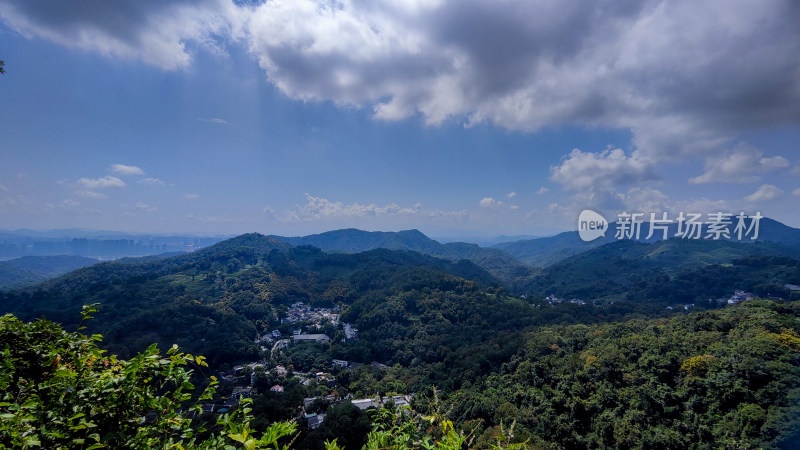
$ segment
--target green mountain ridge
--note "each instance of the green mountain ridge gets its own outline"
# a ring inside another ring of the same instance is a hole
[[[609,225],[609,230],[604,236],[588,243],[581,240],[577,231],[571,231],[560,233],[555,236],[495,244],[491,247],[502,250],[512,256],[529,265],[540,267],[547,267],[567,258],[619,240],[614,235],[615,225],[612,221]],[[765,217],[760,220],[758,242],[770,242],[780,244],[800,250],[800,229],[790,227],[779,222]],[[639,242],[658,242],[658,230],[651,239],[645,239],[649,233],[649,222],[642,223]],[[677,232],[677,224],[673,224],[668,227],[668,236],[674,236]],[[748,239],[744,239],[740,242],[732,241],[742,244],[754,243]]]
[[[84,267],[99,263],[97,259],[71,255],[63,255],[61,256],[27,256],[0,262],[0,290],[4,290],[22,287],[35,284]]]
[[[756,242],[745,244],[729,241],[671,239],[651,243],[623,240],[603,245],[567,258],[543,269],[542,273],[517,288],[542,297],[549,295],[565,298],[578,298],[586,300],[629,298],[678,301],[692,303],[705,292],[707,296],[731,295],[734,289],[757,290],[763,295],[769,294],[788,298],[790,294],[783,285],[800,283],[800,272],[796,264],[800,256],[800,250],[773,242]],[[725,279],[727,286],[709,282],[687,284],[680,281],[706,277],[701,274],[715,272],[720,282]],[[680,285],[680,294],[668,293],[670,284]],[[753,268],[740,273],[744,266]],[[651,292],[662,292],[656,295]],[[787,271],[779,271],[788,267]]]
[[[367,292],[381,289],[386,284],[401,281],[416,285],[449,286],[458,280],[482,286],[496,286],[497,280],[480,267],[466,260],[453,262],[413,252],[378,249],[356,254],[330,254],[309,246],[296,247],[258,234],[249,234],[230,239],[194,253],[137,263],[134,259],[123,262],[107,262],[80,269],[23,291],[0,293],[0,311],[13,312],[27,320],[43,316],[64,324],[73,324],[82,305],[97,302],[101,304],[102,333],[116,343],[115,350],[126,356],[149,340],[166,345],[177,342],[194,352],[206,354],[214,362],[237,361],[257,356],[252,340],[257,331],[263,332],[278,319],[279,306],[301,301],[330,307],[339,302],[350,303]],[[206,336],[206,343],[199,342],[197,336]]]
[[[533,275],[537,271],[501,250],[481,247],[476,244],[457,242],[443,244],[428,237],[418,230],[408,230],[396,232],[370,232],[350,228],[301,237],[290,237],[270,236],[270,238],[286,242],[293,245],[311,245],[326,251],[336,251],[350,253],[355,253],[382,248],[392,250],[408,250],[454,261],[465,259],[472,261],[505,283]]]
[[[129,259],[92,265],[28,288],[0,293],[0,312],[12,312],[24,320],[46,317],[71,330],[85,324],[87,334],[100,333],[109,352],[127,359],[156,343],[163,350],[177,344],[183,352],[206,356],[215,374],[254,360],[300,372],[336,371],[334,387],[254,370],[254,429],[262,430],[271,422],[296,418],[303,399],[337,393],[363,398],[394,393],[415,393],[413,404],[423,414],[439,413],[430,407],[432,387],[441,390],[441,405],[460,430],[479,429],[477,448],[488,448],[497,428],[517,421],[516,439],[543,448],[635,447],[636,435],[658,443],[659,448],[687,448],[691,442],[747,448],[786,440],[797,424],[790,419],[798,409],[798,302],[748,302],[736,306],[706,301],[740,288],[773,295],[785,283],[800,284],[800,262],[794,247],[770,242],[684,241],[675,239],[655,242],[615,241],[565,259],[503,288],[496,277],[466,258],[454,261],[407,250],[378,248],[358,253],[330,252],[251,233],[190,253],[159,259]],[[282,322],[299,301],[312,308],[337,306],[340,321],[358,328],[358,340],[347,339],[344,330],[326,319],[318,323]],[[279,330],[286,337],[299,328],[330,336],[330,343],[293,343],[276,353],[253,339]],[[322,440],[337,435],[304,430],[296,448],[322,450]],[[82,305],[100,303],[94,320],[79,323]],[[695,315],[664,306],[697,302]],[[356,363],[349,370],[330,367],[333,358]],[[547,295],[599,302],[554,302],[543,299]],[[286,388],[281,395],[269,391],[276,383]],[[414,231],[397,239],[422,239]]]

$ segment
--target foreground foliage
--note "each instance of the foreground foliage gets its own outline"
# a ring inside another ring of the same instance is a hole
[[[201,413],[200,401],[212,399],[217,383],[213,376],[199,397],[192,395],[195,387],[190,380],[191,372],[207,366],[202,357],[182,353],[174,346],[163,356],[154,345],[127,361],[106,355],[96,344],[102,338],[64,330],[58,325],[45,319],[26,324],[8,313],[0,318],[0,391],[0,448],[78,448],[82,449],[121,448],[151,449],[162,448],[289,449],[297,438],[298,426],[291,422],[277,422],[259,431],[251,429],[254,417],[247,401],[237,411],[219,416],[213,425],[190,419],[192,412]],[[469,437],[455,430],[453,423],[439,416],[423,417],[406,410],[381,410],[374,413],[375,423],[364,444],[364,449],[415,448],[450,450],[460,449]],[[324,443],[327,450],[343,450],[335,440]],[[85,307],[82,317],[89,318],[94,309]]]

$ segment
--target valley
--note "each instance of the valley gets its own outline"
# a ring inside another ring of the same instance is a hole
[[[69,329],[79,326],[82,305],[97,304],[98,312],[84,326],[103,337],[103,345],[121,358],[130,359],[154,342],[164,350],[176,344],[183,352],[204,355],[220,382],[218,395],[201,404],[203,413],[192,420],[210,421],[237,408],[243,398],[251,398],[257,426],[295,418],[302,423],[298,448],[320,448],[322,440],[342,434],[336,415],[346,414],[350,421],[366,421],[370,410],[399,402],[421,412],[430,411],[434,387],[456,424],[476,423],[485,440],[510,419],[517,422],[516,437],[537,446],[626,446],[618,427],[640,427],[668,447],[681,447],[681,439],[741,442],[778,442],[797,429],[791,419],[799,404],[777,400],[800,392],[795,342],[800,325],[794,318],[800,301],[800,262],[791,240],[742,244],[728,241],[613,241],[561,259],[544,268],[531,267],[498,250],[487,250],[472,244],[439,244],[418,232],[378,233],[345,230],[301,239],[247,234],[182,255],[97,263],[37,285],[0,292],[0,309],[28,321],[44,316]],[[687,378],[685,366],[697,354],[712,354],[715,370],[754,383],[731,358],[743,334],[763,337],[764,347],[749,349],[752,361],[773,366],[750,392],[718,406],[725,414],[713,417],[687,406],[693,401],[685,383],[711,383],[710,377]],[[756,405],[766,415],[744,435],[730,435],[726,423],[738,423],[741,405]],[[647,396],[656,391],[666,396],[645,400],[660,405],[657,410],[618,396],[626,391]],[[669,431],[700,421],[712,428],[700,435],[676,435]],[[636,422],[628,412],[619,420],[602,419],[615,408],[646,413],[647,423]],[[773,326],[749,321],[752,313],[777,321]],[[779,339],[780,355],[771,353],[769,339]]]

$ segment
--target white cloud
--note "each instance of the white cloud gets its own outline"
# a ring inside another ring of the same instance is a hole
[[[201,0],[194,2],[167,0],[154,2],[137,0],[112,2],[96,1],[77,7],[57,0],[36,2],[21,0],[8,0],[0,4],[0,16],[6,24],[26,36],[43,38],[67,47],[94,51],[103,55],[127,59],[135,59],[165,70],[174,70],[187,67],[192,61],[190,46],[204,48],[218,54],[224,54],[220,40],[237,36],[238,15],[243,11],[227,0]]]
[[[550,191],[550,189],[543,186],[535,193],[538,195],[542,195],[549,191]]]
[[[748,183],[758,181],[762,174],[778,169],[786,168],[790,165],[789,161],[781,156],[770,157],[766,158],[760,150],[741,142],[732,150],[722,155],[709,157],[706,161],[704,174],[690,179],[689,183],[727,182],[732,183]]]
[[[95,199],[104,199],[108,197],[108,196],[102,193],[97,192],[88,190],[80,190],[76,192],[77,194],[83,197]]]
[[[198,121],[219,124],[227,124],[227,121],[223,119],[219,118],[199,118]]]
[[[76,207],[80,205],[80,202],[76,201],[72,199],[64,199],[60,204],[61,207],[66,208],[71,208]]]
[[[510,193],[505,196],[510,199],[515,197],[517,194],[517,193],[513,191],[511,192]]]
[[[773,185],[764,184],[760,187],[752,194],[744,197],[744,201],[751,203],[762,201],[766,201],[774,199],[783,194],[782,190]]]
[[[623,194],[618,194],[619,198],[624,205],[627,212],[643,212],[647,214],[652,212],[657,213],[667,211],[668,196],[658,190],[650,188],[634,187]]]
[[[8,208],[13,208],[27,206],[33,202],[29,198],[21,194],[11,195],[13,194],[5,194],[0,197],[0,212],[2,212]]]
[[[688,213],[704,213],[706,214],[716,212],[732,212],[742,210],[742,205],[737,202],[732,202],[725,200],[714,200],[703,197],[672,202],[667,210],[676,215],[681,212]]]
[[[515,211],[519,209],[518,205],[511,204],[507,204],[502,201],[497,200],[491,197],[485,197],[478,202],[478,207],[485,209],[506,209],[511,211]],[[506,196],[510,198],[514,196]]]
[[[167,184],[164,181],[157,178],[148,177],[148,178],[141,179],[137,181],[137,183],[149,185],[163,185]]]
[[[793,190],[792,194],[795,196],[800,196],[800,188]]]
[[[268,1],[256,7],[248,22],[252,50],[271,82],[290,97],[305,100],[330,100],[339,104],[372,107],[378,119],[398,120],[418,114],[427,122],[435,125],[449,118],[466,118],[469,124],[488,122],[510,129],[533,131],[545,126],[568,124],[597,125],[630,129],[641,154],[656,159],[674,159],[690,154],[716,152],[743,128],[798,119],[800,92],[795,74],[800,66],[798,59],[783,56],[797,53],[797,26],[785,17],[797,14],[782,2],[736,2],[735,7],[725,7],[717,1],[594,3],[507,1],[501,7],[473,0],[428,2],[411,11],[393,5],[346,1],[333,4],[321,1]],[[741,61],[747,61],[752,70],[741,70]]]
[[[340,216],[353,217],[376,216],[397,214],[404,213],[413,213],[412,209],[405,209],[394,203],[381,206],[374,204],[363,205],[358,203],[346,204],[339,202],[333,202],[321,197],[316,197],[307,193],[305,194],[307,202],[305,205],[298,205],[295,210],[297,217],[302,218],[318,218]]]
[[[201,197],[197,194],[190,193],[192,194],[187,194],[186,193],[185,198],[190,199],[197,199]]]
[[[145,172],[140,168],[136,166],[125,165],[121,164],[113,164],[110,168],[112,172],[117,173],[123,175],[145,175]]]
[[[479,206],[483,208],[487,208],[496,207],[502,205],[503,203],[498,201],[493,198],[489,197],[485,197],[479,201]]]
[[[0,184],[0,191],[8,192],[9,190],[9,188],[4,185]]]
[[[636,184],[657,178],[652,171],[653,162],[634,153],[631,157],[625,155],[624,150],[618,149],[608,149],[599,153],[584,152],[576,148],[564,158],[559,166],[551,167],[551,180],[562,185],[569,190],[610,190],[622,185]]]
[[[722,200],[712,200],[703,197],[677,201],[670,199],[668,195],[654,188],[636,186],[622,192],[600,190],[596,191],[581,191],[570,197],[567,202],[550,204],[547,209],[551,220],[561,220],[562,226],[571,228],[575,226],[575,221],[582,210],[591,209],[600,213],[610,219],[616,217],[621,211],[644,213],[649,217],[649,213],[668,213],[668,217],[676,217],[679,212],[691,212],[708,213],[720,211],[727,212],[745,210],[744,205],[739,203]]]
[[[296,205],[294,209],[286,210],[278,216],[279,220],[287,222],[300,221],[346,219],[355,218],[376,218],[397,217],[401,216],[431,219],[458,220],[463,220],[469,217],[468,211],[428,210],[423,209],[421,204],[417,203],[412,207],[403,207],[395,203],[389,203],[382,206],[375,204],[361,204],[357,202],[348,204],[338,201],[331,201],[325,198],[318,197],[305,193],[306,203],[302,205]],[[265,207],[264,214],[275,214],[271,207]]]
[[[367,2],[358,0],[278,0],[239,3],[228,0],[94,2],[79,8],[61,0],[6,0],[0,4],[0,18],[8,26],[29,37],[40,37],[71,48],[87,49],[104,55],[136,59],[168,71],[188,67],[198,47],[222,55],[228,45],[245,45],[265,72],[267,80],[288,97],[305,101],[329,101],[373,111],[376,118],[389,121],[417,117],[432,125],[451,119],[471,125],[486,122],[507,129],[530,131],[559,125],[597,126],[630,130],[639,159],[676,160],[695,155],[711,156],[733,143],[739,131],[797,122],[800,117],[800,58],[788,56],[800,53],[799,13],[791,1],[651,0],[636,2],[568,2],[509,0],[498,4],[475,0],[436,0]]]
[[[154,212],[158,210],[158,208],[156,207],[143,202],[137,202],[135,206],[135,209],[146,212]]]
[[[94,179],[88,178],[81,178],[78,180],[78,184],[89,190],[94,189],[100,189],[112,187],[124,187],[126,186],[125,182],[118,178],[113,176],[108,175],[101,178]]]

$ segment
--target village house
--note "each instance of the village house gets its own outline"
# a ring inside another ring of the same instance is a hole
[[[234,397],[238,399],[244,398],[248,398],[252,397],[252,390],[253,390],[252,386],[248,386],[244,387],[234,387],[232,391],[231,397]]]
[[[294,335],[292,338],[294,342],[306,341],[321,342],[330,342],[330,337],[324,334],[300,334],[298,335]]]
[[[315,413],[311,414],[307,414],[303,416],[306,421],[309,429],[313,430],[319,427],[319,425],[323,422],[325,417],[325,413]]]
[[[733,296],[730,297],[727,302],[729,304],[734,304],[738,303],[742,301],[749,300],[753,298],[753,294],[751,293],[740,290],[736,290]]]

